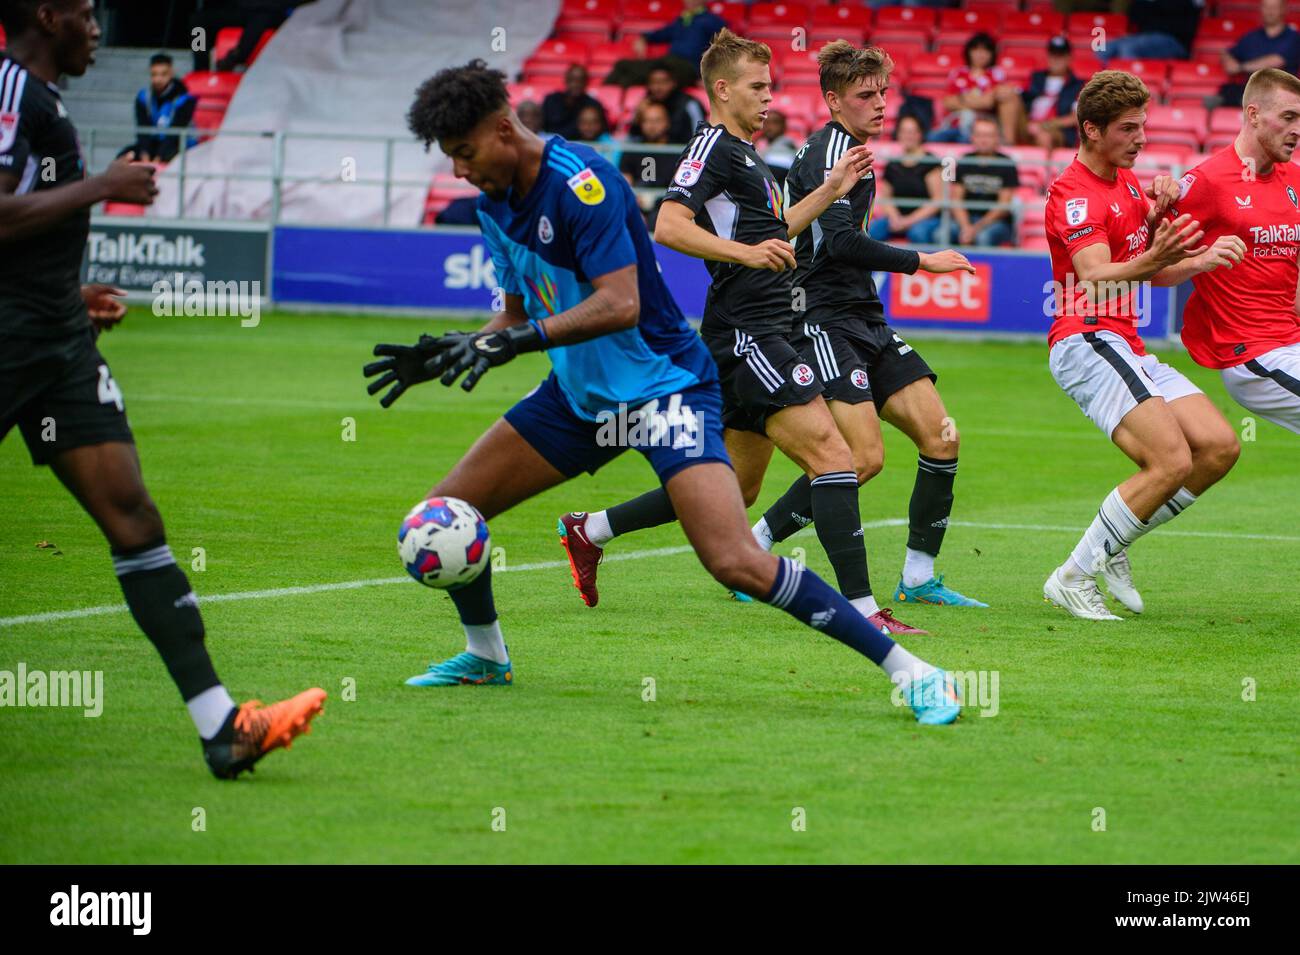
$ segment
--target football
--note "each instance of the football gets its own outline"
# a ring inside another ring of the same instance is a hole
[[[461,499],[449,497],[433,497],[422,501],[413,507],[401,524],[398,534],[398,551],[406,571],[418,582],[438,589],[454,589],[472,582],[486,568],[490,555],[490,541],[488,525],[476,508]]]

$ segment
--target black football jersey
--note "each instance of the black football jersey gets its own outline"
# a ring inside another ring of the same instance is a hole
[[[50,230],[0,244],[0,335],[5,338],[61,340],[88,328],[88,314],[80,293],[80,268],[90,229],[90,210],[86,208],[71,215]],[[17,195],[48,190],[86,178],[85,163],[75,129],[55,87],[30,74],[21,64],[0,52],[0,174],[18,178]]]
[[[866,233],[875,197],[876,176],[873,169],[846,195],[836,200],[795,240],[798,267],[793,284],[803,290],[806,319],[817,324],[852,318],[872,323],[884,323],[886,319],[871,270],[914,273],[919,264],[919,254],[872,240]],[[862,144],[834,120],[812,136],[798,152],[786,178],[786,203],[795,204],[824,183],[828,172],[848,149]]]
[[[783,192],[772,173],[750,142],[737,137],[720,125],[701,124],[682,155],[664,200],[682,203],[696,213],[695,222],[718,237],[754,246],[770,238],[788,239]],[[705,329],[722,327],[739,328],[754,336],[774,331],[788,335],[792,327],[793,272],[749,268],[738,264],[705,260],[711,279],[702,325]]]

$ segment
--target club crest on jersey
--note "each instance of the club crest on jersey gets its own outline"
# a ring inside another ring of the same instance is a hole
[[[810,366],[804,363],[800,363],[792,369],[791,376],[795,383],[801,386],[807,386],[813,383],[814,379],[814,374]]]
[[[583,204],[590,205],[598,205],[605,199],[605,190],[599,179],[588,166],[567,181],[568,185]]]
[[[869,385],[868,375],[864,370],[859,368],[852,371],[850,376],[850,380],[853,385],[858,388],[864,390],[868,389]]]
[[[687,159],[680,164],[673,181],[682,187],[689,187],[699,180],[704,164],[701,160]]]
[[[1087,198],[1073,198],[1067,200],[1065,207],[1067,224],[1073,226],[1078,225],[1085,221],[1087,217],[1088,202]]]
[[[1132,198],[1137,199],[1141,198],[1137,188],[1132,183],[1128,183],[1127,186]]]
[[[1300,201],[1298,201],[1296,192],[1294,188],[1289,185],[1286,189],[1286,193],[1293,206],[1300,209]]]
[[[11,149],[16,139],[19,125],[19,114],[11,112],[0,112],[0,152],[6,152]]]
[[[547,216],[543,215],[539,218],[538,229],[538,238],[544,244],[550,244],[553,240],[554,236],[554,232],[552,224]]]

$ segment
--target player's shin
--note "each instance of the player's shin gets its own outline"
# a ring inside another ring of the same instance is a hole
[[[509,661],[494,603],[491,581],[491,567],[489,564],[472,582],[461,588],[448,592],[457,609],[466,637],[466,651],[477,656],[503,665]]]
[[[138,548],[112,551],[114,568],[129,609],[137,624],[158,650],[188,709],[201,737],[208,740],[216,735],[236,705],[216,675],[204,642],[205,632],[196,597],[184,573],[178,566],[166,541],[161,539]]]
[[[897,685],[905,687],[914,679],[919,679],[934,671],[934,667],[910,653],[873,625],[843,596],[826,584],[822,579],[793,560],[784,557],[779,559],[775,583],[769,593],[759,599],[787,612],[809,626],[824,632],[860,653],[885,670]]]
[[[766,540],[759,540],[769,551],[772,545],[788,539],[801,528],[812,522],[812,491],[811,480],[805,475],[801,475],[765,512],[755,530],[755,538],[760,538],[760,527]]]
[[[956,458],[945,460],[919,455],[917,473],[909,506],[909,534],[903,574],[903,584],[908,587],[918,587],[934,577],[934,562],[940,551],[951,513],[954,498],[953,489],[958,462]]]
[[[818,537],[834,569],[840,591],[862,614],[869,616],[878,611],[869,580],[858,502],[858,482],[855,472],[845,471],[819,475],[811,481],[812,510]]]
[[[603,512],[594,512],[588,520],[587,531],[592,543],[602,546],[612,538],[636,531],[670,523],[678,519],[667,491],[660,487],[615,506]],[[603,519],[605,527],[599,527]],[[603,533],[607,529],[607,537]]]

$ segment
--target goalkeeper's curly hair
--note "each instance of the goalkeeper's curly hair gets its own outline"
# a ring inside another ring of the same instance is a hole
[[[508,103],[505,73],[490,69],[482,59],[475,59],[463,66],[442,70],[421,85],[417,91],[416,98],[407,115],[408,128],[428,149],[435,141],[465,136],[486,117],[496,112]]]

